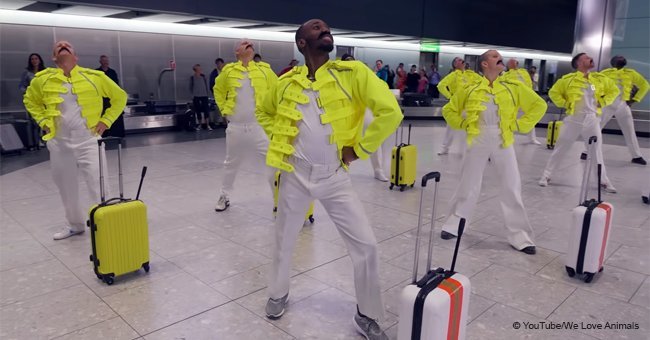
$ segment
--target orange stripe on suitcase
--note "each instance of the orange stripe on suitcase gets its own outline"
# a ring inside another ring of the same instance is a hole
[[[599,266],[598,270],[603,267],[603,263],[605,254],[605,250],[608,238],[608,236],[611,220],[612,210],[610,205],[606,204],[599,204],[598,207],[606,211],[606,219],[603,239],[602,242],[600,255],[599,260]]]
[[[461,315],[463,299],[463,287],[462,283],[452,278],[448,278],[440,283],[439,287],[450,295],[450,306],[449,321],[447,335],[447,340],[454,340],[458,339],[460,331]]]

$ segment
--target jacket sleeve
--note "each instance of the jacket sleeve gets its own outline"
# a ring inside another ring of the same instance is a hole
[[[460,88],[451,98],[449,102],[443,107],[442,112],[444,118],[447,123],[451,128],[455,129],[464,130],[466,127],[464,118],[462,117],[462,113],[464,109],[464,106],[467,93],[465,88]]]
[[[123,113],[127,100],[127,93],[105,74],[101,73],[99,76],[101,89],[102,89],[102,96],[108,98],[110,102],[110,107],[106,109],[103,116],[100,118],[100,122],[103,122],[106,126],[110,128],[113,122]]]
[[[258,122],[265,132],[269,138],[271,138],[272,130],[274,123],[275,117],[277,113],[277,88],[279,84],[276,80],[276,82],[272,83],[264,97],[262,103],[256,105],[255,114],[256,118]]]
[[[213,89],[215,101],[219,108],[221,112],[225,115],[223,112],[224,107],[225,107],[228,89],[227,88],[227,74],[229,71],[224,70],[216,77],[215,84]]]
[[[565,92],[566,80],[561,78],[552,86],[548,93],[549,97],[557,107],[561,108],[565,108],[566,106]]]
[[[26,90],[29,85],[29,78],[28,71],[24,71],[21,77],[21,80],[19,86],[20,91],[24,94],[26,93]]]
[[[518,87],[518,100],[519,106],[524,113],[519,119],[515,119],[513,123],[510,127],[512,131],[520,132],[524,134],[530,132],[545,114],[547,109],[547,104],[542,98],[529,87],[523,84]]]
[[[614,81],[607,76],[603,76],[603,84],[605,87],[604,92],[605,90],[605,94],[602,98],[602,102],[601,105],[602,107],[611,105],[616,99],[620,95],[620,90]]]
[[[449,87],[452,82],[454,77],[455,77],[453,72],[442,79],[439,83],[437,87],[439,91],[445,98],[450,99],[451,99],[452,95],[450,91]]]
[[[44,114],[45,112],[45,108],[43,100],[42,87],[42,78],[37,77],[32,80],[31,84],[27,87],[23,98],[23,102],[27,111],[41,128],[45,125],[46,118]]]
[[[518,69],[522,77],[524,84],[530,88],[534,87],[533,86],[531,77],[529,73],[523,69]]]
[[[636,71],[632,70],[632,84],[638,88],[638,90],[633,98],[630,98],[636,102],[640,102],[644,97],[647,93],[650,88],[650,86],[647,80],[640,74]]]
[[[364,66],[356,67],[352,75],[353,87],[355,94],[367,108],[371,110],[374,118],[365,130],[363,136],[359,142],[353,146],[356,154],[360,159],[366,159],[380,147],[384,141],[396,130],[403,118],[403,115],[395,97],[390,91],[386,82],[377,77],[371,70]]]

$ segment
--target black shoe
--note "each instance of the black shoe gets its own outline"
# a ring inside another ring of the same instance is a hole
[[[580,159],[582,160],[586,160],[587,158],[587,153],[583,152],[582,154],[581,152]]]
[[[452,239],[457,237],[457,236],[445,231],[441,231],[441,238],[445,240],[447,240]]]
[[[633,163],[643,165],[647,165],[647,164],[646,160],[642,157],[636,157],[638,158],[634,158],[630,161]]]
[[[534,246],[529,246],[519,250],[522,252],[527,254],[532,255],[536,254],[536,247]]]

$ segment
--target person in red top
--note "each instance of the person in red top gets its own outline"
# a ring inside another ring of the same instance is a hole
[[[285,73],[290,71],[294,67],[298,65],[298,61],[296,59],[292,59],[287,67],[282,70],[278,73],[278,77],[284,74]]]

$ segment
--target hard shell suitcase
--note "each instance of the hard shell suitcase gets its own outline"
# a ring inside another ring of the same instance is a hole
[[[562,127],[563,123],[561,119],[562,117],[562,112],[561,110],[560,116],[558,120],[553,120],[548,123],[547,130],[547,144],[546,144],[548,149],[554,149],[554,148],[559,136],[561,127]]]
[[[612,223],[613,207],[610,203],[602,202],[600,186],[601,164],[597,164],[598,169],[598,199],[587,199],[587,190],[589,183],[589,176],[595,157],[596,136],[589,138],[590,153],[583,180],[580,198],[581,204],[572,210],[572,221],[569,238],[569,244],[566,256],[566,271],[571,278],[577,274],[584,274],[584,282],[590,283],[596,273],[603,271],[603,264]]]
[[[147,167],[143,167],[137,195],[135,199],[124,199],[121,159],[121,138],[115,137],[109,137],[97,140],[100,151],[100,184],[101,202],[90,209],[88,225],[91,230],[92,254],[89,259],[93,262],[95,273],[99,279],[110,285],[114,283],[114,277],[138,270],[142,267],[147,273],[149,269],[149,247],[147,213],[146,205],[138,199]],[[120,196],[106,201],[105,197],[103,167],[101,153],[101,148],[107,140],[118,140],[119,187]]]
[[[273,209],[274,217],[277,212],[278,203],[279,195],[279,190],[281,175],[281,171],[277,171],[275,174],[274,185],[274,205]],[[310,205],[308,210],[306,214],[305,221],[308,221],[313,224],[315,220],[313,216],[314,206],[314,205],[313,201]]]
[[[25,148],[24,145],[17,132],[14,125],[9,123],[0,125],[0,150],[2,153],[15,152],[19,152]]]
[[[391,176],[389,189],[393,189],[394,185],[400,187],[400,191],[404,191],[408,186],[413,187],[415,183],[417,164],[417,150],[416,146],[410,144],[411,125],[409,124],[408,140],[406,144],[403,143],[403,125],[401,131],[400,144],[397,143],[397,137],[398,133],[396,133],[396,146],[392,149],[391,166]]]
[[[471,288],[471,283],[467,277],[454,271],[461,237],[465,226],[465,219],[461,217],[452,263],[450,271],[442,268],[431,269],[431,263],[433,239],[433,228],[435,220],[435,204],[437,193],[437,184],[440,179],[440,173],[434,171],[424,176],[422,180],[422,195],[420,201],[420,210],[418,226],[416,234],[416,244],[413,275],[411,284],[404,288],[400,296],[398,332],[398,340],[429,340],[433,339],[448,340],[465,339]],[[434,208],[432,213],[427,262],[425,275],[418,281],[417,273],[419,256],[420,234],[422,219],[423,192],[429,179],[435,179],[436,183],[434,194]]]

